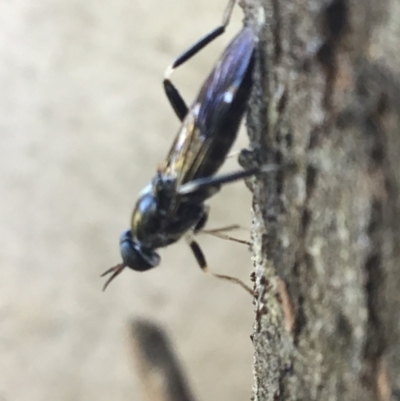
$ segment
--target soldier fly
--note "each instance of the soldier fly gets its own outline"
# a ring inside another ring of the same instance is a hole
[[[252,85],[252,76],[257,38],[251,27],[244,27],[229,44],[202,86],[192,105],[188,107],[177,89],[169,78],[173,70],[188,60],[225,31],[230,19],[235,0],[229,0],[224,16],[222,24],[201,39],[175,60],[165,73],[163,84],[166,95],[175,113],[182,124],[165,161],[161,164],[152,180],[141,192],[131,217],[131,228],[123,233],[120,238],[120,248],[123,262],[106,271],[102,276],[112,273],[103,289],[126,267],[139,271],[146,271],[157,266],[161,260],[156,250],[174,243],[183,237],[188,238],[190,234],[199,232],[206,224],[208,211],[205,201],[216,193],[225,184],[246,178],[260,172],[258,168],[243,170],[224,175],[215,176],[225,160],[237,136],[240,123],[246,108]],[[189,245],[202,270],[207,270],[206,260],[197,242],[190,238]],[[244,284],[231,277],[216,275],[223,278]]]

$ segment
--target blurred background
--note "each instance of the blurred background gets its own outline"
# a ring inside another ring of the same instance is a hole
[[[156,166],[165,157],[179,125],[164,95],[161,85],[164,71],[169,63],[192,43],[220,23],[227,0],[135,0],[63,0],[5,1],[0,4],[0,262],[0,400],[141,400],[128,346],[128,320],[136,317],[150,319],[166,329],[180,357],[194,393],[201,400],[244,400],[250,397],[252,381],[252,346],[249,338],[253,317],[251,297],[240,288],[202,274],[184,241],[161,251],[162,266],[142,274],[126,270],[103,294],[101,272],[120,262],[118,241],[120,233],[128,227],[132,208],[140,190],[154,174]],[[237,7],[226,35],[176,72],[172,78],[190,103],[223,47],[241,26],[242,11]],[[204,235],[198,238],[214,271],[237,276],[248,282],[251,269],[250,252],[245,246]],[[250,227],[250,194],[242,182],[226,187],[213,201],[209,228],[237,223]],[[244,133],[234,147],[238,150],[247,143]],[[227,170],[235,170],[235,159],[227,161]],[[237,234],[246,240],[250,234],[245,231]]]

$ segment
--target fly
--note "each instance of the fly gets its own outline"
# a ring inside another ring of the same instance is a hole
[[[223,175],[215,175],[223,164],[238,134],[239,126],[245,111],[251,90],[255,48],[257,40],[256,35],[250,27],[244,27],[229,44],[205,81],[192,105],[188,107],[177,89],[169,78],[173,70],[188,60],[225,31],[231,16],[235,0],[229,0],[224,16],[222,24],[197,42],[173,62],[166,72],[163,84],[166,95],[175,113],[182,124],[165,160],[159,167],[154,177],[141,193],[132,214],[130,229],[124,232],[120,237],[121,263],[106,271],[102,276],[111,274],[103,289],[127,267],[137,271],[146,271],[157,266],[161,262],[157,249],[173,244],[183,237],[188,238],[190,247],[201,268],[207,271],[207,263],[201,248],[191,235],[200,231],[206,225],[208,210],[205,201],[219,191],[223,185],[246,178],[260,172],[259,168],[239,171]],[[216,275],[222,278],[237,282],[251,292],[241,281],[231,277]]]

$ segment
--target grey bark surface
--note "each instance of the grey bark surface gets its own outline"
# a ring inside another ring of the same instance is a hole
[[[400,251],[400,157],[400,87],[397,81],[398,57],[395,50],[400,38],[396,24],[399,5],[394,1],[306,1],[254,0],[245,2],[246,22],[255,26],[264,16],[265,21],[261,29],[254,87],[248,121],[251,145],[242,163],[275,163],[290,167],[248,183],[254,194],[253,230],[256,300],[256,319],[254,328],[255,366],[254,399],[259,400],[396,400],[400,393],[399,257]]]

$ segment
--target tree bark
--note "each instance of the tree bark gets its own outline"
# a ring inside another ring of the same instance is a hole
[[[262,21],[255,73],[255,83],[247,122],[251,141],[250,150],[241,155],[242,165],[276,163],[283,168],[276,173],[264,175],[248,183],[254,193],[253,228],[256,301],[256,315],[253,337],[255,349],[254,382],[254,399],[259,400],[383,400],[400,399],[400,270],[399,266],[400,246],[400,86],[395,77],[398,71],[396,46],[400,48],[400,38],[391,25],[398,15],[396,1],[384,0],[361,1],[357,0],[308,1],[292,0],[247,0],[244,4],[246,23],[256,27]]]

